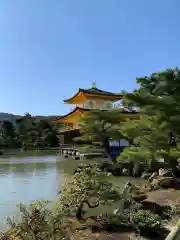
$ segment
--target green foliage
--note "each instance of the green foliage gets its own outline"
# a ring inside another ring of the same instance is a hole
[[[85,203],[92,206],[97,206],[100,204],[107,204],[109,200],[114,201],[119,197],[118,193],[114,189],[111,182],[108,181],[108,175],[104,172],[95,164],[81,164],[79,168],[74,176],[72,180],[68,181],[64,186],[62,190],[60,199],[57,204],[57,208],[61,211],[65,212],[71,216],[75,216],[79,207],[80,207],[82,203]]]
[[[121,135],[118,130],[119,128],[119,124],[121,120],[120,117],[120,110],[116,109],[112,110],[93,110],[89,113],[87,117],[82,118],[82,129],[84,137],[92,141],[97,141],[103,143],[104,139],[108,140],[112,138],[114,139],[118,139]]]
[[[136,161],[146,164],[149,159],[149,153],[146,149],[143,151],[144,150],[139,147],[133,146],[130,146],[126,147],[123,151],[117,158],[117,160],[118,162],[126,160],[127,161],[132,162],[136,162]]]
[[[15,148],[19,146],[18,144],[17,137],[15,130],[15,129],[12,123],[8,121],[1,121],[0,126],[0,147],[5,148]]]
[[[100,204],[110,203],[119,199],[119,194],[113,189],[112,184],[108,180],[107,174],[106,174],[99,169],[97,165],[90,164],[88,165],[79,165],[79,173],[75,174],[72,180],[69,180],[62,190],[61,196],[56,204],[55,208],[49,208],[49,201],[42,201],[36,202],[28,206],[20,204],[21,220],[19,221],[8,218],[8,222],[11,227],[11,229],[4,235],[9,236],[16,235],[26,239],[25,237],[28,236],[35,237],[32,239],[45,239],[49,240],[62,239],[69,239],[69,236],[80,226],[77,220],[77,214],[79,209],[83,207],[82,204],[86,203],[90,208],[94,208]],[[83,209],[81,209],[81,210],[83,214]]]
[[[110,159],[111,157],[109,153],[109,140],[116,140],[122,138],[122,135],[120,131],[119,132],[119,127],[120,123],[122,120],[120,115],[121,111],[120,109],[112,109],[110,110],[92,110],[86,117],[82,118],[82,122],[81,126],[82,130],[82,136],[81,136],[75,139],[78,140],[83,140],[87,141],[87,140],[92,142],[92,144],[95,142],[99,142],[104,148],[105,152],[108,156]]]
[[[144,169],[146,169],[150,171],[155,171],[157,168],[157,161],[161,159],[159,158],[163,155],[158,152],[152,151],[147,148],[142,148],[138,146],[128,146],[130,147],[126,147],[123,151],[117,158],[117,162],[120,162],[125,160],[131,162],[136,163],[141,163]]]
[[[8,239],[24,239],[29,240],[33,239],[40,240],[45,240],[65,239],[69,239],[68,235],[69,233],[67,227],[67,222],[62,214],[62,217],[60,214],[56,215],[56,213],[48,208],[49,201],[39,201],[27,206],[21,203],[19,206],[21,214],[21,220],[19,221],[13,219],[13,220],[9,218],[7,219],[9,226],[10,224],[11,229],[4,234],[4,237],[0,238],[3,240]]]
[[[30,115],[31,114],[26,114],[25,116],[20,119],[18,119],[16,123],[17,127],[16,131],[14,126],[11,122],[7,121],[2,121],[0,125],[0,147],[3,148],[18,148],[22,147],[24,149],[42,149],[50,147],[57,147],[59,143],[57,131],[53,123],[49,123],[48,121],[44,120],[38,120]]]
[[[134,148],[125,149],[124,155],[129,159],[132,158],[142,159],[142,156],[146,155],[145,160],[151,162],[163,157],[175,156],[180,157],[180,126],[179,122],[180,106],[180,70],[176,68],[177,69],[171,69],[150,75],[150,77],[138,78],[137,81],[140,85],[139,89],[135,90],[132,94],[125,94],[125,101],[129,104],[136,105],[141,109],[137,120],[133,120],[129,122],[125,122],[121,127],[122,132],[126,137],[134,140]]]
[[[141,229],[159,229],[161,226],[162,219],[161,218],[159,215],[151,213],[149,210],[139,210],[135,212],[134,212],[133,216],[133,220],[136,226]]]
[[[131,184],[127,184],[122,193],[118,193],[113,187],[112,183],[108,180],[108,175],[101,171],[97,164],[84,164],[78,166],[77,173],[63,187],[60,198],[57,202],[54,208],[50,207],[51,202],[47,201],[41,201],[35,202],[29,206],[21,204],[19,206],[21,214],[21,219],[19,221],[8,218],[8,222],[11,227],[11,229],[5,233],[5,237],[0,240],[11,239],[17,239],[14,237],[20,237],[20,239],[53,240],[60,239],[69,240],[78,229],[87,228],[91,226],[96,226],[99,224],[106,229],[113,229],[127,227],[132,229],[143,228],[159,228],[161,224],[161,218],[157,215],[153,214],[148,211],[140,210],[141,204],[137,204],[132,198],[131,194],[140,190]],[[95,208],[101,204],[106,206],[116,201],[120,201],[120,207],[118,213],[101,213],[98,217],[94,218],[90,216],[85,218],[78,219],[79,210],[83,216],[84,212],[83,205],[87,204],[89,208]],[[93,219],[94,223],[89,221]]]

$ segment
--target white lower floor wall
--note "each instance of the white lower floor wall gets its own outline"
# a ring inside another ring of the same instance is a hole
[[[119,139],[121,140],[117,140],[111,141],[109,142],[110,146],[115,147],[119,147],[117,146],[121,147],[125,147],[130,145],[128,140],[124,139]]]

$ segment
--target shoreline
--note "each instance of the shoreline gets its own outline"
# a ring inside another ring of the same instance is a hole
[[[11,149],[0,149],[0,152],[2,152],[2,156],[1,154],[0,158],[11,156],[15,156],[15,155],[19,156],[23,156],[34,155],[35,152],[38,156],[41,155],[45,155],[42,153],[57,153],[59,152],[59,148],[55,148],[43,149],[40,150],[36,149],[31,149],[26,151],[22,151],[22,150],[18,148],[19,149],[14,149],[15,148]]]

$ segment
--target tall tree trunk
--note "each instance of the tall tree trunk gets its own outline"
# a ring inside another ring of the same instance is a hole
[[[157,167],[158,164],[157,163],[156,156],[152,148],[152,153],[151,158],[152,156],[149,166],[149,171],[152,172],[156,172],[158,170]]]
[[[136,161],[134,162],[133,163],[132,176],[135,177],[140,177],[142,173],[142,169],[141,164],[139,161]]]
[[[104,139],[103,141],[102,139],[102,143],[104,148],[105,153],[110,161],[113,161],[113,159],[110,153],[109,139],[108,141],[108,139]]]

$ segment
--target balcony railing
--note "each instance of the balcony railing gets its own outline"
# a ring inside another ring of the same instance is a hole
[[[121,103],[117,102],[119,103],[108,103],[98,102],[94,102],[88,103],[90,102],[84,102],[86,103],[78,104],[75,106],[78,107],[88,109],[102,109],[107,110],[109,109],[120,108],[122,107]],[[72,110],[75,108],[70,109]]]

